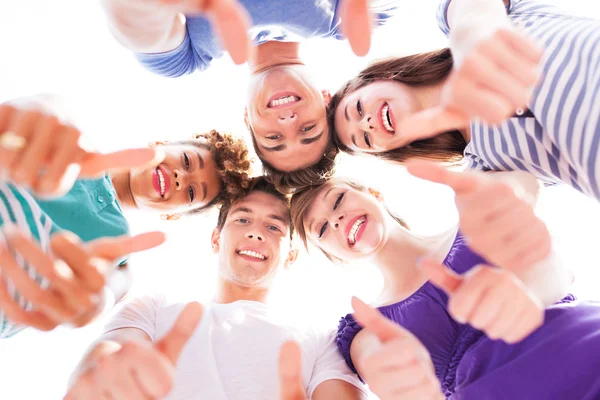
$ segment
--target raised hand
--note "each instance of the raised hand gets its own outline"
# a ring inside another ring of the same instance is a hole
[[[56,116],[44,114],[40,111],[18,109],[8,105],[0,105],[0,175],[20,185],[29,187],[40,195],[58,195],[69,190],[76,178],[94,178],[111,169],[129,169],[142,166],[152,162],[160,156],[155,149],[145,148],[133,149],[106,154],[86,150],[80,142],[81,133],[75,128],[60,122]]]
[[[184,347],[191,337],[201,320],[203,312],[202,306],[198,303],[189,303],[180,314],[169,332],[159,341],[154,344],[144,340],[126,342],[115,352],[100,358],[97,363],[89,366],[78,378],[66,395],[65,400],[114,399],[140,400],[157,399],[162,399],[171,391],[174,381],[175,366]]]
[[[421,160],[411,160],[406,165],[409,172],[419,178],[446,185],[453,189],[456,195],[455,200],[460,219],[460,228],[468,240],[469,246],[484,257],[494,265],[514,271],[532,266],[536,263],[547,258],[551,252],[551,236],[545,224],[535,214],[534,210],[525,197],[517,195],[514,189],[506,183],[495,180],[481,173],[461,172],[452,172],[435,163]]]
[[[356,321],[365,329],[375,335],[381,343],[381,347],[369,354],[363,355],[361,359],[354,361],[360,364],[362,377],[376,395],[383,400],[393,399],[412,400],[420,400],[443,399],[440,384],[435,374],[434,368],[428,352],[421,342],[408,331],[386,318],[357,298],[352,298],[352,304]]]
[[[420,263],[420,267],[428,274],[431,282],[446,292],[449,296],[448,310],[451,316],[460,323],[467,323],[484,332],[490,339],[501,339],[508,343],[515,343],[522,340],[542,325],[544,317],[544,309],[542,304],[516,276],[507,270],[482,266],[475,267],[462,276],[458,275],[445,266],[430,260],[425,260]]]
[[[518,108],[526,108],[533,90],[541,74],[539,69],[542,53],[535,44],[524,35],[512,30],[500,29],[490,37],[479,42],[454,69],[442,89],[442,100],[439,106],[419,112],[400,121],[397,131],[406,136],[417,136],[423,138],[443,132],[467,127],[472,119],[478,118],[489,124],[499,124],[514,114]]]
[[[251,44],[248,37],[248,30],[250,29],[251,21],[249,14],[241,4],[236,0],[159,0],[159,2],[167,6],[176,7],[179,12],[186,14],[205,14],[210,20],[214,28],[221,40],[224,48],[228,51],[234,63],[241,64],[247,61],[249,54]]]
[[[340,13],[341,17],[341,27],[343,35],[347,38],[354,53],[358,56],[365,56],[370,49],[373,17],[369,8],[369,0],[343,0]]]
[[[279,363],[280,400],[307,400],[306,390],[302,382],[301,351],[299,344],[294,341],[288,341],[283,344],[280,350]]]
[[[37,243],[17,230],[3,228],[6,245],[0,245],[0,272],[4,279],[10,281],[20,295],[32,304],[32,310],[26,311],[11,296],[4,282],[0,282],[0,307],[12,322],[45,331],[50,330],[61,324],[67,324],[79,327],[89,323],[103,307],[103,288],[118,259],[129,254],[153,248],[164,242],[164,235],[159,232],[146,233],[133,237],[103,238],[84,245],[76,236],[68,232],[55,234],[50,241],[51,252],[44,252]],[[17,254],[49,282],[49,286],[43,289],[17,262]]]

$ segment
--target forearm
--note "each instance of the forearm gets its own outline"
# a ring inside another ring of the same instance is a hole
[[[482,40],[487,38],[499,29],[512,27],[511,23],[506,13],[505,2],[498,0],[452,0],[448,9],[448,22],[451,29],[450,38],[450,45],[454,58],[458,65],[462,61],[475,44]]]
[[[160,5],[155,2],[144,2],[128,0],[102,0],[101,2],[108,19],[109,28],[117,41],[130,50],[140,53],[158,53],[173,50],[183,42],[185,35],[185,17],[173,8]]]

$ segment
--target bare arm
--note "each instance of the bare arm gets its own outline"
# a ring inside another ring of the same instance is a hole
[[[327,400],[331,399],[350,400],[367,400],[368,398],[363,391],[348,382],[340,380],[329,380],[320,384],[313,393],[312,400]]]
[[[186,24],[185,18],[176,8],[163,5],[154,0],[102,0],[101,4],[107,16],[109,28],[117,41],[130,50],[140,53],[158,53],[170,51],[178,47],[184,41]]]

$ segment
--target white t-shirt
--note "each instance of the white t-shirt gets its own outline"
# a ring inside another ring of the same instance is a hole
[[[337,349],[334,332],[323,334],[310,330],[303,330],[276,315],[264,304],[251,301],[239,301],[229,304],[205,304],[202,321],[183,350],[176,369],[174,389],[166,399],[172,400],[179,399],[242,400],[279,399],[278,358],[281,344],[286,340],[293,339],[299,342],[302,348],[303,381],[310,399],[316,387],[325,381],[336,379],[345,381],[364,390],[356,375],[349,370]],[[106,332],[121,328],[136,328],[146,332],[155,342],[166,334],[185,305],[181,303],[169,304],[163,295],[136,298],[123,306],[106,326]]]

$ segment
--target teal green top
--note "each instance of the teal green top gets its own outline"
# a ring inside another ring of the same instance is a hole
[[[78,179],[68,193],[62,197],[48,200],[34,196],[40,207],[60,229],[71,231],[80,237],[82,241],[87,242],[103,237],[114,237],[129,234],[129,225],[117,200],[116,192],[109,176],[107,175],[102,178],[88,180]]]

